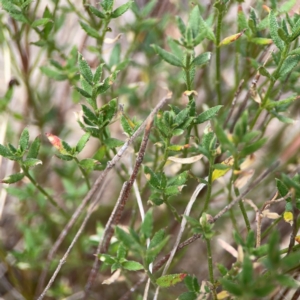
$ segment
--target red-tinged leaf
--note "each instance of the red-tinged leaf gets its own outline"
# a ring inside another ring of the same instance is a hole
[[[63,147],[61,139],[55,135],[54,135],[50,133],[45,133],[45,134],[47,137],[50,143],[57,149],[61,152],[64,150],[64,147]]]

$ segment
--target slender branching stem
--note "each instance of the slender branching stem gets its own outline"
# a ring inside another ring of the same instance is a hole
[[[222,26],[223,12],[218,11],[217,23],[216,32],[216,78],[215,85],[216,83],[217,101],[218,105],[221,105],[222,103],[221,84],[221,51],[219,46],[221,39],[221,30]]]
[[[212,291],[213,299],[216,300],[217,300],[217,295],[215,286],[215,282],[213,270],[213,262],[212,257],[211,244],[211,240],[207,238],[204,240],[206,241],[207,251],[208,266],[209,274],[210,281],[212,285]]]
[[[63,210],[49,193],[41,186],[39,184],[29,172],[27,168],[23,167],[22,168],[22,169],[25,175],[38,190],[50,201],[50,203],[58,209],[62,215],[63,216],[66,218],[68,217],[68,214]]]

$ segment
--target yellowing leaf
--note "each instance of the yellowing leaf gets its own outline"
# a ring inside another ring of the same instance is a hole
[[[217,294],[217,298],[218,300],[222,300],[228,298],[230,296],[229,292],[225,291],[223,291]]]
[[[183,94],[186,96],[194,95],[197,96],[198,95],[197,91],[193,90],[189,91],[190,90],[186,90]]]
[[[168,157],[168,160],[178,163],[183,164],[191,164],[201,159],[203,156],[201,153],[200,155],[192,156],[194,157],[185,158],[181,158],[173,156]]]
[[[283,215],[284,220],[292,226],[293,224],[293,216],[292,212],[285,211]]]
[[[221,46],[229,44],[235,41],[241,37],[245,31],[247,29],[244,29],[244,30],[238,33],[227,37],[220,42],[219,46]]]
[[[222,169],[216,169],[214,170],[212,176],[212,181],[213,181],[223,176],[231,169],[232,164],[233,166],[234,160],[232,156],[230,156],[221,163],[222,164],[226,166],[228,166],[228,168],[220,170]]]
[[[240,169],[243,170],[244,170],[249,167],[255,162],[256,158],[254,154],[250,154],[252,155],[247,156],[243,163],[240,165]]]
[[[300,244],[300,236],[299,235],[295,237],[295,241],[299,244]]]

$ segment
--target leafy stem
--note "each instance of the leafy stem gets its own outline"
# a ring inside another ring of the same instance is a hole
[[[64,217],[68,218],[69,217],[68,215],[58,204],[48,192],[40,186],[37,182],[30,174],[28,170],[29,169],[24,166],[21,166],[22,169],[25,175],[38,190],[50,201],[52,205],[56,207],[61,213]]]
[[[243,202],[241,201],[240,200],[239,205],[246,227],[248,232],[252,231],[251,230],[251,227],[249,219]],[[238,163],[238,159],[237,155],[235,155],[234,160],[234,170],[238,170],[239,168]],[[240,196],[239,189],[236,187],[234,187],[234,190],[236,197]],[[233,174],[235,173],[233,171],[232,182],[236,181],[237,175]]]
[[[223,16],[223,12],[222,12],[218,10],[218,14],[216,32],[216,83],[216,89],[217,93],[218,105],[221,105],[222,101],[221,96],[221,53],[219,45],[221,40],[221,31]]]
[[[181,219],[174,206],[172,205],[171,204],[169,201],[168,197],[164,196],[164,201],[168,208],[172,213],[174,216],[177,222],[178,221],[180,224],[181,220]]]
[[[79,160],[75,157],[74,158],[74,159],[80,170],[83,176],[87,186],[88,190],[90,190],[91,186],[89,180],[88,175],[84,168],[81,167],[80,164]]]
[[[212,285],[212,289],[213,299],[215,300],[217,299],[217,295],[215,287],[215,283],[213,271],[213,266],[212,255],[210,239],[206,238],[205,241],[206,241],[207,251],[208,264],[209,274],[210,281]]]
[[[286,59],[288,53],[289,47],[289,45],[286,45],[284,49],[281,53],[281,57],[278,65],[274,72],[273,71],[272,77],[270,80],[270,84],[267,91],[257,112],[251,124],[250,129],[251,130],[253,129],[261,113],[265,107],[269,99],[271,93],[276,82],[278,77],[279,77],[279,73],[283,64]]]
[[[212,185],[212,178],[213,170],[214,158],[212,155],[209,159],[209,169],[207,189],[206,197],[203,209],[201,213],[202,216],[203,212],[206,212],[208,208],[210,199],[211,199]]]
[[[170,144],[170,139],[169,137],[165,139],[165,145],[164,150],[163,159],[158,168],[158,172],[161,172],[163,169],[165,164],[166,164],[168,157],[169,152],[168,148]]]

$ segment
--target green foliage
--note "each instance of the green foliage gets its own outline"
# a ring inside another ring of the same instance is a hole
[[[142,297],[141,274],[151,281],[148,298],[157,290],[158,298],[183,300],[235,298],[244,299],[267,299],[277,288],[279,293],[298,288],[299,284],[293,279],[299,266],[298,236],[300,200],[299,151],[298,137],[300,54],[300,16],[291,11],[296,1],[259,1],[248,10],[241,1],[216,0],[210,7],[200,2],[184,4],[179,1],[163,5],[158,1],[125,1],[103,0],[98,3],[63,1],[0,0],[0,51],[3,57],[3,82],[0,94],[1,132],[0,150],[2,174],[0,252],[6,272],[3,278],[21,298],[34,299],[40,294],[59,263],[66,267],[60,268],[45,297],[56,299],[65,298],[91,285],[91,291],[109,299]],[[172,91],[172,98],[152,114],[153,124],[144,121],[168,90]],[[99,265],[95,267],[97,278],[103,278],[110,286],[88,279],[94,257]],[[227,252],[237,260],[228,265]],[[186,288],[179,296],[175,284]],[[120,188],[125,181],[124,194],[120,196]],[[130,294],[134,288],[135,296],[124,294],[127,289]],[[281,248],[286,239],[290,247]],[[221,233],[223,242],[215,239]],[[204,243],[194,242],[201,237]],[[274,175],[274,162],[278,168]]]

